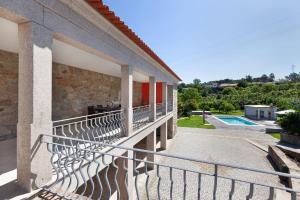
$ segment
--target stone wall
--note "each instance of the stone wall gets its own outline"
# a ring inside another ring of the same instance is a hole
[[[53,64],[53,111],[52,119],[54,120],[68,118],[87,114],[87,106],[103,105],[104,106],[109,105],[113,102],[116,104],[120,104],[121,79],[117,77],[110,76],[103,74],[64,65],[60,64]],[[134,82],[133,87],[134,96],[133,97],[133,105],[141,105],[141,83],[137,82]]]
[[[17,54],[10,53],[8,52],[0,51],[0,141],[6,139],[10,138],[15,137],[16,133],[17,115],[18,105],[17,101],[18,97],[18,58]]]
[[[61,64],[53,63],[53,93],[52,120],[55,120],[83,115],[87,114],[87,106],[94,105],[106,105],[112,102],[119,103],[120,101],[121,80],[120,78],[77,68]],[[16,136],[18,97],[18,55],[0,50],[0,140],[2,140]],[[134,82],[133,87],[134,96],[133,97],[133,105],[137,106],[141,105],[142,97],[141,93],[142,89],[141,83],[137,82]]]
[[[120,96],[121,82],[120,78],[109,76],[102,74],[76,68],[60,64],[53,64],[53,102],[52,119],[54,120],[68,118],[87,114],[87,106],[104,105],[110,104],[113,101],[119,104],[120,100]]]

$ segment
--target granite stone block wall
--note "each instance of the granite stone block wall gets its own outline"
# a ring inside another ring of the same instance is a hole
[[[18,107],[18,58],[17,54],[6,52],[4,51],[0,51],[0,141],[3,140],[17,136],[16,135],[17,113]]]
[[[113,102],[119,105],[120,101],[121,78],[120,78],[77,68],[61,64],[53,63],[53,82],[52,113],[52,120],[55,120],[84,115],[87,115],[87,106],[98,105],[104,105],[104,106]],[[0,140],[5,140],[16,136],[16,128],[18,116],[18,54],[7,52],[0,50]],[[142,103],[142,84],[138,82],[133,82],[133,106],[140,106]]]

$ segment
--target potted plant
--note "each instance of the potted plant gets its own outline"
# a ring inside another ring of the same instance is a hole
[[[290,113],[282,118],[279,122],[280,125],[284,131],[285,132],[281,133],[281,142],[283,142],[300,146],[300,112],[293,112],[295,113]]]

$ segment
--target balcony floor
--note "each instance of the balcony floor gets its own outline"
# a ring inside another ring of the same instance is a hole
[[[26,193],[17,185],[16,181],[17,177],[16,162],[16,138],[15,138],[4,141],[0,141],[0,164],[1,162],[0,169],[0,199],[8,199],[21,195]]]

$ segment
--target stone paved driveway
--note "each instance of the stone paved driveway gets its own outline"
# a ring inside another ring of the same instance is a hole
[[[228,163],[240,166],[269,170],[274,170],[267,158],[267,154],[246,141],[247,138],[252,140],[265,141],[272,143],[277,142],[272,137],[259,131],[247,131],[222,129],[209,130],[205,129],[178,128],[178,133],[170,144],[166,152],[182,156],[204,160]],[[221,175],[228,176],[250,181],[254,181],[266,184],[274,184],[280,186],[278,176],[268,175],[225,167],[220,167],[219,171]],[[194,170],[212,173],[214,168],[212,165],[197,163],[198,162],[185,161],[174,159],[157,158],[160,163],[177,166]],[[161,176],[160,191],[161,199],[169,199],[170,191],[170,183],[169,168],[165,167],[160,167],[160,171],[159,175]],[[174,170],[173,175],[174,184],[173,191],[173,199],[183,199],[183,186],[184,180],[182,171]],[[187,173],[187,192],[186,199],[197,199],[198,189],[198,175],[191,173]],[[201,180],[201,199],[212,199],[213,189],[213,177],[202,175]],[[230,191],[231,181],[223,179],[218,179],[217,199],[227,199]],[[157,188],[158,182],[157,173],[155,170],[150,172],[149,185],[150,199],[157,199]],[[249,192],[249,184],[237,182],[233,199],[245,199]],[[259,186],[254,188],[254,194],[253,199],[267,199],[270,191],[266,188]],[[146,175],[138,176],[140,192],[142,199],[146,199],[145,182]]]

